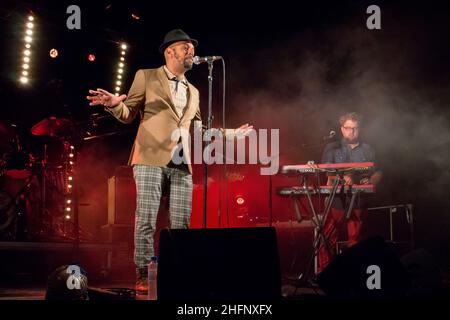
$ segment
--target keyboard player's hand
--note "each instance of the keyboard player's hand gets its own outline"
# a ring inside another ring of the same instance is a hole
[[[307,165],[311,168],[317,170],[319,169],[319,166],[313,162],[308,162]]]
[[[351,185],[355,184],[353,182],[352,176],[348,175],[344,175],[344,178],[343,176],[345,183],[345,185]]]
[[[366,177],[367,178],[364,178],[360,180],[360,184],[363,185],[370,184],[370,179]]]

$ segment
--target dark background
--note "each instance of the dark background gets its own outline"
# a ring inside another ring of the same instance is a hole
[[[89,89],[100,87],[112,91],[118,54],[117,43],[123,41],[129,44],[123,89],[125,94],[137,69],[159,67],[164,61],[157,49],[166,32],[174,28],[181,28],[199,41],[196,55],[223,55],[227,68],[227,128],[249,122],[257,128],[280,128],[280,164],[304,163],[308,160],[320,161],[322,147],[302,148],[302,144],[315,144],[332,129],[338,130],[337,116],[348,111],[358,111],[364,116],[362,137],[375,147],[384,175],[376,201],[377,205],[411,203],[415,205],[417,245],[430,251],[447,270],[450,265],[450,218],[448,195],[450,184],[449,162],[450,158],[450,76],[449,7],[444,2],[370,1],[322,1],[289,3],[282,1],[247,4],[243,2],[160,2],[156,4],[145,1],[2,1],[0,8],[1,37],[0,118],[16,124],[25,148],[39,157],[46,142],[49,146],[49,153],[58,153],[58,142],[30,135],[30,127],[50,115],[71,119],[83,135],[87,130],[93,135],[109,132],[121,133],[113,136],[85,141],[79,144],[79,162],[80,190],[83,201],[90,203],[90,211],[100,213],[83,218],[92,225],[91,232],[106,221],[106,179],[114,174],[115,167],[126,164],[137,124],[124,126],[109,118],[100,120],[98,127],[92,127],[92,114],[106,115],[100,107],[90,107],[85,98]],[[36,15],[31,74],[31,81],[26,87],[17,83],[21,54],[23,20],[30,9]],[[207,111],[207,66],[201,64],[188,73],[189,80],[201,90],[201,107],[204,119]],[[215,63],[214,102],[215,126],[221,125],[221,66]],[[81,30],[67,30],[66,25],[66,7],[75,3],[81,7]],[[375,3],[381,7],[381,30],[366,29],[367,7]],[[57,59],[49,59],[50,48],[57,48],[60,54]],[[194,173],[194,180],[201,183],[201,168]],[[89,62],[86,56],[91,53],[96,55],[96,62]],[[131,12],[140,15],[140,20],[131,19]]]

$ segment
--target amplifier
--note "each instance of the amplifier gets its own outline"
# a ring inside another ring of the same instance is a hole
[[[108,179],[108,224],[129,224],[134,225],[134,220],[136,205],[136,186],[133,177],[125,176],[114,176]]]

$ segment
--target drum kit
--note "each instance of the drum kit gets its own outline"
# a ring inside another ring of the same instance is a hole
[[[73,155],[69,139],[74,124],[69,120],[61,118],[49,117],[33,125],[30,132],[33,136],[46,141],[51,140],[51,147],[58,145],[57,150],[48,150],[49,143],[44,143],[42,155],[37,155],[27,151],[21,142],[19,131],[16,125],[5,121],[0,121],[0,240],[40,240],[58,237],[64,237],[65,233],[61,225],[65,223],[65,200],[71,191],[67,188],[72,169],[70,165]],[[56,154],[53,159],[49,162],[49,154]]]

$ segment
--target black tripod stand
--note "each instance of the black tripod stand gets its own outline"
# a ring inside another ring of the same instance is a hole
[[[321,244],[330,255],[332,249],[330,246],[326,235],[324,231],[325,223],[330,212],[333,201],[340,185],[343,180],[341,175],[336,171],[336,178],[333,183],[330,195],[326,200],[323,212],[316,210],[311,196],[316,194],[321,195],[320,183],[320,179],[318,179],[318,187],[312,190],[307,184],[307,177],[303,174],[300,176],[301,184],[308,201],[309,208],[313,216],[312,220],[314,228],[314,233],[312,249],[305,272],[299,275],[298,279],[306,282],[312,279],[317,275],[318,265],[318,255]],[[310,274],[312,269],[314,270],[314,275]]]

